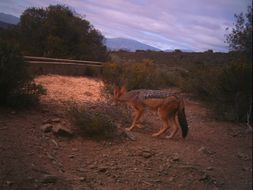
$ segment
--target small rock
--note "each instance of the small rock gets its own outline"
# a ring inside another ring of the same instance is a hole
[[[73,132],[69,129],[65,127],[64,128],[61,124],[57,124],[59,125],[53,126],[52,130],[55,135],[67,137],[73,136]]]
[[[100,172],[104,172],[103,173],[107,171],[107,167],[101,167],[97,170]]]
[[[210,166],[205,169],[211,171],[214,170],[214,168]]]
[[[72,148],[71,150],[74,152],[78,151],[78,148]]]
[[[238,132],[233,132],[230,134],[232,137],[236,137],[241,133],[237,131]]]
[[[56,183],[57,179],[58,179],[57,176],[46,174],[44,175],[43,175],[41,179],[41,183],[45,183],[43,184],[50,183]]]
[[[244,153],[240,152],[237,154],[238,158],[240,158],[241,160],[248,161],[250,159],[248,155]]]
[[[55,159],[51,154],[47,153],[47,157],[51,160],[55,160]]]
[[[60,118],[55,118],[51,119],[51,122],[56,123],[60,123]]]
[[[85,181],[85,178],[83,177],[79,177],[79,179],[81,182]]]
[[[6,181],[6,184],[9,186],[13,185],[15,183],[12,181]]]
[[[154,182],[156,183],[160,183],[162,181],[159,179],[155,179]]]
[[[141,153],[142,157],[146,158],[150,158],[152,155],[152,153],[150,152],[144,151],[143,153],[142,151],[142,155]]]
[[[174,180],[174,177],[170,177],[168,181],[171,182]]]
[[[51,131],[53,127],[52,125],[47,123],[48,124],[45,124],[40,127],[43,132],[47,133]]]
[[[204,153],[204,154],[211,155],[215,154],[215,152],[209,150],[205,147],[202,146],[198,151],[200,151]]]
[[[62,173],[65,173],[65,170],[62,168],[61,167],[58,171]]]
[[[91,165],[90,164],[89,169],[94,169],[98,166],[94,165]]]
[[[129,139],[133,141],[136,141],[136,137],[130,132],[125,130],[120,130],[121,134],[122,135]]]
[[[77,171],[81,172],[85,172],[87,171],[83,168],[78,168]]]
[[[42,123],[45,124],[52,122],[51,121],[51,120],[47,118],[48,119],[44,119]]]
[[[183,184],[178,184],[178,187],[181,188],[183,187]]]
[[[250,167],[243,167],[242,170],[245,171],[251,171],[252,173],[252,168]]]
[[[171,160],[175,162],[180,160],[179,155],[177,153],[173,155],[171,159]]]
[[[67,157],[71,158],[74,158],[74,155],[72,154]]]
[[[204,173],[199,179],[199,181],[205,181],[209,179],[211,177],[206,173]]]
[[[55,146],[57,149],[59,147],[58,143],[53,139],[51,140],[52,142]]]

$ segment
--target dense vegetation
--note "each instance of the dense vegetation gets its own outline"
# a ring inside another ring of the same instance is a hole
[[[14,43],[18,45],[24,55],[28,55],[63,58],[78,59],[100,61],[106,61],[108,57],[108,53],[104,43],[103,45],[104,38],[101,33],[92,26],[89,21],[82,18],[69,8],[62,5],[52,5],[46,8],[29,8],[25,10],[21,16],[19,24],[15,27],[0,30],[0,38],[7,41],[10,43]]]
[[[31,75],[28,71],[26,64],[24,61],[20,52],[15,46],[5,43],[7,42],[0,41],[0,105],[3,106],[24,107],[33,105],[37,104],[39,99],[39,95],[45,92],[42,86],[35,84]]]

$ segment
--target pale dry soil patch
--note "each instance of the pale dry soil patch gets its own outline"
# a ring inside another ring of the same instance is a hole
[[[41,76],[36,78],[36,82],[43,85],[47,88],[47,95],[41,96],[41,105],[29,110],[17,111],[1,108],[0,113],[0,189],[21,190],[37,189],[42,190],[87,190],[91,189],[100,190],[159,190],[177,189],[196,190],[200,189],[221,190],[247,190],[252,188],[252,132],[247,132],[245,125],[226,122],[216,121],[212,116],[209,110],[201,103],[195,100],[188,94],[182,94],[185,99],[187,119],[190,127],[189,134],[186,139],[182,139],[180,131],[175,138],[170,140],[164,137],[154,138],[150,135],[159,129],[161,123],[156,114],[148,112],[143,115],[142,122],[143,128],[134,130],[131,134],[135,139],[118,136],[111,140],[104,140],[98,141],[82,137],[76,133],[75,127],[71,125],[66,114],[66,107],[71,101],[97,111],[106,109],[113,113],[114,119],[122,128],[129,127],[131,120],[126,106],[112,106],[111,97],[104,95],[102,82],[95,79],[81,77]],[[75,131],[72,138],[57,136],[50,132],[46,133],[41,130],[41,126],[48,122],[52,124],[60,124]],[[172,92],[178,89],[167,89]]]

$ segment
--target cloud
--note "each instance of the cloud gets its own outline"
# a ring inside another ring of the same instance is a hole
[[[21,14],[24,9],[31,6],[36,6],[45,7],[51,4],[65,4],[76,10],[76,12],[83,16],[88,20],[107,37],[124,37],[131,38],[150,45],[163,49],[191,49],[197,51],[204,51],[208,49],[212,49],[216,51],[226,51],[226,44],[224,44],[224,37],[227,27],[233,27],[234,14],[246,11],[247,5],[250,5],[250,0],[193,0],[189,1],[181,0],[158,0],[154,1],[150,0],[65,0],[46,0],[42,1],[26,0],[19,0],[15,1],[11,0],[6,2],[0,2],[1,12],[9,11],[9,13]]]

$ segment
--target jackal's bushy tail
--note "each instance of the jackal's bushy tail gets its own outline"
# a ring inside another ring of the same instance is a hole
[[[182,136],[184,139],[187,135],[188,133],[188,124],[186,119],[185,110],[183,98],[181,96],[180,101],[178,114],[178,118],[180,126],[182,130]]]

